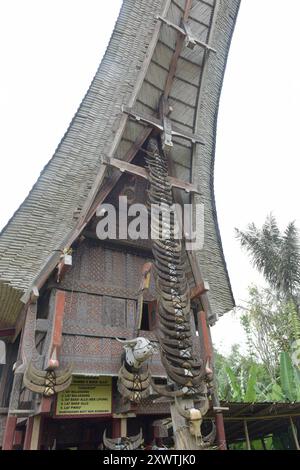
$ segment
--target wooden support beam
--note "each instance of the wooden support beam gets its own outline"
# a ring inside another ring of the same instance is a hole
[[[182,23],[182,27],[173,23],[166,18],[162,18],[164,17],[158,15],[157,18],[159,20],[176,31],[180,34],[185,38],[187,47],[193,50],[196,45],[197,45],[201,47],[210,52],[216,53],[216,49],[213,48],[206,43],[200,40],[192,34],[190,27],[188,23],[183,21]]]
[[[93,216],[99,204],[103,202],[107,196],[108,196],[119,180],[122,175],[117,173],[111,177],[106,183],[104,183],[96,197],[94,201],[86,218],[86,225]],[[135,157],[142,146],[149,137],[153,130],[153,129],[147,126],[141,133],[132,146],[124,156],[122,159],[123,162],[128,162],[128,163],[132,162]]]
[[[47,397],[43,396],[38,410],[38,414],[47,414],[47,415],[51,413],[52,405],[53,401],[53,397]]]
[[[202,295],[209,291],[209,285],[207,281],[203,281],[195,286],[196,287],[191,288],[190,293],[190,299],[193,300],[197,299],[198,298],[200,299]]]
[[[2,328],[4,329],[0,329],[0,338],[3,337],[5,337],[14,336],[15,332],[15,328]]]
[[[112,438],[120,438],[121,436],[121,419],[119,418],[114,418],[112,421]]]
[[[33,417],[33,422],[31,439],[30,446],[30,450],[38,450],[39,448],[40,437],[41,427],[41,421],[42,419],[40,415],[38,415]]]
[[[24,373],[26,367],[31,360],[33,356],[39,357],[39,353],[36,349],[35,338],[36,327],[37,307],[37,303],[28,303],[27,309],[24,327],[23,326],[22,338],[20,348],[20,352],[22,363],[16,368],[15,373],[15,380],[17,376]],[[14,408],[17,409],[18,407],[18,402],[16,401]]]
[[[127,437],[127,417],[125,417],[120,419],[121,423],[120,424],[120,433],[121,437]]]
[[[65,274],[70,268],[72,265],[72,257],[71,253],[63,253],[61,256],[60,262],[58,263],[57,270],[57,276],[56,278],[57,282],[60,282],[63,278]]]
[[[198,313],[198,328],[201,329],[200,333],[203,341],[204,356],[205,363],[209,362],[209,366],[211,369],[212,365],[211,363],[213,354],[213,349],[210,338],[207,321],[206,314],[203,310]]]
[[[30,299],[31,303],[36,303],[39,297],[39,290],[37,286],[35,284],[32,288],[30,296]]]
[[[2,446],[2,450],[11,450],[13,449],[14,439],[17,421],[17,417],[15,416],[8,415],[7,418],[6,422],[5,429]]]
[[[14,447],[19,450],[22,450],[23,444],[24,431],[20,429],[16,429],[14,439]]]
[[[33,409],[15,409],[11,408],[9,411],[11,415],[16,416],[19,418],[26,418],[33,415],[35,412],[35,410]]]
[[[33,425],[34,417],[32,416],[27,419],[26,426],[25,437],[23,446],[23,450],[30,450],[30,447],[32,436]]]
[[[283,418],[289,418],[291,415],[289,414],[276,414],[272,415],[260,416],[255,415],[251,416],[224,416],[224,421],[250,421],[254,421],[277,420]],[[292,416],[296,418],[300,416],[300,413],[297,413],[292,415]]]
[[[172,57],[168,75],[166,81],[164,90],[164,94],[165,98],[168,98],[170,94],[173,84],[177,68],[178,60],[184,45],[184,41],[185,39],[183,35],[179,35],[179,36],[176,43],[175,50],[175,51]]]
[[[230,411],[228,410],[231,408],[227,407],[217,406],[213,406],[213,410],[216,412]]]
[[[192,6],[192,1],[194,0],[186,0],[185,5],[183,16],[183,20],[184,22],[188,20]]]
[[[169,70],[164,89],[164,98],[168,99],[172,88],[176,72],[179,57],[184,46],[185,36],[179,33],[178,32],[178,36],[175,48],[175,50],[170,63]],[[182,21],[185,22],[188,20],[192,4],[192,0],[186,0]],[[163,19],[166,15],[162,15]]]
[[[103,163],[118,169],[122,172],[126,172],[142,178],[148,180],[149,180],[149,176],[148,171],[144,168],[115,158],[111,158],[105,157],[103,159]],[[169,177],[168,179],[172,187],[178,188],[183,190],[188,193],[192,192],[200,194],[200,190],[196,186],[184,181],[178,179],[173,177]]]
[[[247,450],[251,450],[251,444],[249,434],[247,422],[246,420],[243,421],[244,427],[245,436],[246,440]]]
[[[57,290],[55,296],[54,315],[51,334],[50,345],[48,353],[45,360],[45,368],[48,369],[48,368],[53,369],[59,366],[58,356],[62,341],[62,335],[63,321],[65,309],[65,302],[66,292],[61,290]]]
[[[291,427],[294,440],[295,445],[297,450],[300,450],[300,447],[298,438],[297,433],[297,429],[295,425],[291,416],[290,415],[289,419]]]
[[[226,438],[225,431],[223,414],[219,412],[217,412],[215,418],[216,425],[217,437],[218,449],[221,450],[227,450]]]
[[[178,137],[192,142],[193,143],[198,143],[205,146],[203,139],[198,135],[186,131],[182,131],[172,124],[172,127],[168,126],[167,130],[161,120],[153,116],[135,112],[134,109],[124,105],[122,107],[122,111],[130,117],[135,120],[146,124],[152,127],[158,131],[165,134],[169,134],[174,137]],[[169,141],[169,150],[172,146]]]

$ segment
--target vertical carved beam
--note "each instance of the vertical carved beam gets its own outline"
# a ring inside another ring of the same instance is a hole
[[[65,307],[65,299],[66,295],[64,291],[57,290],[55,293],[54,306],[54,311],[49,342],[49,346],[45,361],[45,369],[56,369],[59,365],[58,356],[62,341],[62,334],[63,322]]]
[[[22,364],[15,372],[23,372],[31,360],[37,361],[41,357],[36,349],[35,340],[36,327],[37,307],[37,302],[28,304],[26,315],[25,323],[23,331],[21,347],[21,354]]]
[[[206,314],[203,310],[198,313],[199,317],[198,328],[201,328],[202,340],[203,340],[204,358],[205,364],[208,362],[210,367],[213,354],[212,345],[210,339],[208,328],[209,328],[207,324]]]
[[[185,418],[179,414],[175,404],[172,404],[170,408],[171,408],[171,413],[173,428],[175,447],[176,450],[199,450],[199,446],[196,441],[195,437],[190,434],[189,430],[187,433],[187,423]],[[194,403],[192,399],[186,398],[182,400],[182,404],[188,409],[194,407]]]

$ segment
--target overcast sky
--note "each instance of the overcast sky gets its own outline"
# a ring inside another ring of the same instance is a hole
[[[300,227],[299,200],[299,137],[300,83],[299,28],[300,0],[285,0],[283,9],[281,0],[243,0],[230,53],[221,101],[218,126],[215,183],[218,214],[225,255],[237,305],[247,298],[247,285],[261,280],[234,238],[234,227],[244,228],[250,221],[261,225],[267,214],[272,211],[283,228],[290,220],[296,220]],[[0,4],[0,27],[1,61],[0,88],[1,160],[0,184],[1,200],[0,227],[4,225],[26,196],[44,166],[51,157],[66,130],[92,79],[107,45],[121,4],[121,0],[25,0],[3,0]],[[227,351],[233,342],[243,342],[238,320],[227,314],[213,329],[213,338],[222,351]]]

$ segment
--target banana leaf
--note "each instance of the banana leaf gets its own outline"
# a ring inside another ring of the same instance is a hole
[[[296,386],[294,378],[294,370],[290,356],[287,352],[280,352],[280,376],[281,386],[283,390],[285,396],[287,400],[291,401],[296,401],[297,397],[296,396]]]
[[[299,402],[300,402],[300,373],[299,369],[294,366],[293,365],[294,377],[295,389],[296,397],[296,401]]]
[[[228,379],[232,392],[233,395],[232,398],[233,401],[242,401],[242,395],[241,388],[237,380],[237,378],[234,372],[231,368],[229,365],[225,366],[225,369]]]
[[[256,391],[257,373],[257,369],[258,371],[256,364],[253,364],[250,368],[246,391],[244,398],[244,401],[249,403],[253,403],[256,399]]]
[[[276,383],[275,383],[273,384],[272,385],[272,389],[269,395],[268,394],[268,399],[269,401],[280,402],[285,400],[285,396],[283,391],[280,385]]]

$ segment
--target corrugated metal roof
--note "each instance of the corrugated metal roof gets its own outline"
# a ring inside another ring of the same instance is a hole
[[[136,109],[154,115],[169,66],[176,39],[173,31],[165,25],[158,27],[157,16],[165,9],[169,19],[177,24],[185,4],[184,0],[124,0],[114,31],[105,55],[90,87],[60,144],[26,199],[3,230],[0,237],[0,297],[1,303],[0,324],[7,326],[14,325],[22,306],[19,300],[22,293],[28,289],[50,257],[64,246],[64,241],[76,226],[77,220],[74,214],[86,207],[87,199],[93,189],[101,164],[101,159],[115,148],[118,159],[122,157],[138,131],[136,124],[125,122],[121,109],[122,104],[136,105]],[[193,0],[190,21],[192,30],[204,41],[210,41],[218,53],[210,56],[204,68],[203,53],[200,48],[195,52],[184,48],[180,56],[170,100],[174,107],[172,118],[183,130],[196,131],[204,137],[206,146],[196,146],[196,152],[189,144],[184,146],[180,140],[175,141],[173,154],[176,172],[183,179],[192,180],[201,186],[200,202],[205,202],[205,246],[198,258],[203,276],[211,284],[210,301],[214,315],[218,316],[231,309],[234,303],[219,234],[213,191],[213,173],[216,125],[219,97],[231,38],[240,0],[218,1],[214,10],[214,1]]]

